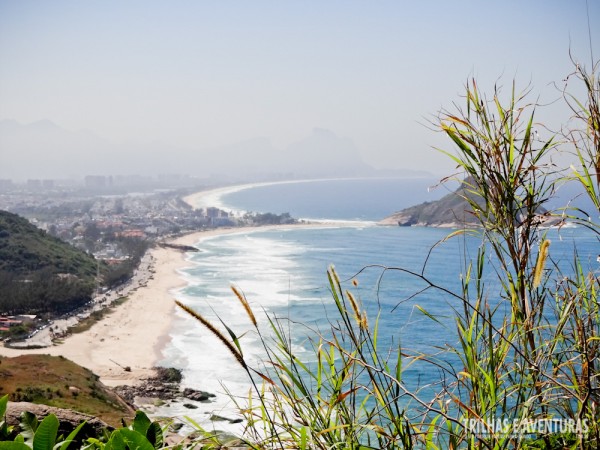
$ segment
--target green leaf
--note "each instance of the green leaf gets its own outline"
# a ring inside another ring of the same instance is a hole
[[[33,450],[53,450],[54,445],[56,440],[59,422],[56,416],[51,414],[44,418],[37,428],[33,438]]]
[[[239,339],[232,329],[226,325],[224,321],[219,317],[219,320],[222,324],[230,336],[234,345],[236,346],[240,355],[243,356],[242,348],[240,344]]]
[[[463,166],[463,161],[451,153],[447,151],[436,147],[435,150],[447,156],[454,161],[457,165],[457,167],[459,167]]]
[[[197,422],[192,418],[188,416],[184,416],[184,418],[192,427],[201,432],[206,432],[206,430]]]
[[[151,423],[146,432],[146,437],[156,450],[163,448],[164,439],[162,430],[159,424],[155,421]]]
[[[128,450],[124,439],[121,433],[122,429],[114,430],[105,446],[103,450]]]
[[[415,305],[415,306],[419,311],[432,320],[440,324],[441,325],[443,325],[438,318],[433,315],[427,311],[422,307],[419,305]]]
[[[143,411],[138,410],[133,421],[132,425],[132,429],[137,432],[143,435],[146,435],[146,433],[151,424],[151,421]]]
[[[439,448],[434,443],[434,439],[436,432],[437,427],[436,426],[437,421],[439,420],[441,416],[437,414],[429,424],[425,437],[425,441],[428,449],[431,448],[431,449],[435,449]]]
[[[38,419],[34,414],[30,412],[24,411],[21,415],[20,422],[21,434],[25,440],[32,440],[37,429],[39,425]]]
[[[153,445],[149,442],[147,438],[136,431],[125,428],[118,430],[121,435],[121,437],[128,448],[132,449],[139,450],[155,450]]]
[[[8,395],[6,395],[0,398],[0,418],[4,418],[6,412],[8,401]]]
[[[8,439],[12,431],[13,426],[9,427],[5,420],[4,421],[7,407],[8,399],[8,395],[4,395],[0,400],[0,440]]]
[[[86,445],[81,448],[88,450],[94,449],[98,449],[105,450],[106,446],[106,444],[100,440],[96,438],[88,438],[86,441]]]
[[[300,430],[300,447],[299,445],[300,450],[306,450],[308,449],[307,442],[308,440],[306,427],[302,426]]]
[[[453,130],[448,127],[443,127],[443,129],[447,134],[455,143],[461,150],[465,154],[472,159],[476,159],[474,155],[469,147]]]
[[[66,450],[69,446],[72,442],[73,443],[75,438],[79,432],[85,425],[87,422],[85,421],[81,423],[69,434],[60,447],[60,450]]]
[[[20,442],[16,442],[4,441],[5,442],[0,442],[0,450],[31,450],[31,448],[25,444]]]
[[[395,376],[397,381],[401,381],[402,379],[402,354],[401,347],[402,346],[398,345],[397,354],[397,358],[395,372]]]

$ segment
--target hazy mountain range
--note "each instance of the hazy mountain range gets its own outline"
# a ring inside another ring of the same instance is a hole
[[[116,144],[87,131],[68,131],[47,120],[24,124],[11,120],[1,120],[0,125],[0,178],[18,180],[35,178],[39,179],[78,178],[86,175],[181,174],[204,177],[213,176],[233,179],[332,177],[385,176],[425,176],[431,174],[407,170],[377,170],[365,163],[360,153],[351,139],[339,137],[329,130],[315,128],[309,136],[284,148],[276,148],[268,138],[257,138],[217,148],[185,149],[162,143],[142,144]]]

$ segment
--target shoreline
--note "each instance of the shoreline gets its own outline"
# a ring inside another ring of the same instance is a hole
[[[183,235],[165,239],[165,243],[184,248],[156,245],[147,252],[153,266],[143,281],[139,279],[123,303],[112,307],[111,311],[87,330],[65,337],[61,343],[46,347],[33,349],[0,347],[0,357],[12,357],[28,354],[46,354],[65,357],[95,373],[106,386],[141,384],[146,379],[154,375],[153,368],[166,358],[164,353],[172,339],[171,333],[176,316],[175,293],[188,285],[181,271],[190,266],[185,247],[193,247],[204,240],[221,235],[253,233],[264,231],[373,226],[375,222],[324,220],[302,220],[297,224],[224,227],[189,232]],[[311,182],[316,180],[292,180],[288,181],[245,184],[206,190],[191,194],[181,199],[195,209],[208,205],[221,206],[220,197],[228,193],[263,185]]]
[[[148,251],[155,261],[154,268],[155,272],[145,285],[141,285],[127,296],[127,301],[113,308],[108,314],[85,331],[67,336],[58,344],[43,348],[27,349],[0,347],[0,356],[11,357],[28,354],[46,354],[65,357],[95,373],[105,385],[136,384],[153,375],[153,368],[162,357],[162,350],[167,342],[160,341],[168,337],[175,305],[172,299],[174,290],[185,286],[185,282],[176,271],[185,265],[184,253],[170,249],[154,248]]]
[[[313,182],[334,181],[360,180],[379,179],[416,178],[425,178],[421,176],[409,177],[411,176],[403,177],[388,176],[384,177],[355,177],[313,178],[315,179],[306,178],[289,180],[269,181],[262,181],[211,188],[184,196],[182,200],[193,208],[200,209],[212,206],[230,212],[239,213],[244,211],[234,209],[222,203],[222,197],[226,195],[253,188],[280,185],[309,183]],[[312,221],[313,219],[307,219]]]
[[[176,291],[185,287],[187,283],[180,271],[188,267],[187,253],[179,249],[158,246],[149,250],[154,262],[154,274],[145,285],[141,285],[129,295],[127,301],[115,307],[103,318],[87,330],[64,338],[62,343],[44,348],[30,349],[8,348],[0,345],[0,357],[13,357],[28,354],[46,354],[65,357],[95,373],[105,385],[110,386],[138,384],[154,374],[153,368],[165,358],[163,354],[171,339],[170,333],[175,315],[175,306]],[[202,231],[196,231],[168,240],[170,244],[193,246],[205,239],[223,235],[277,230],[312,229],[348,226],[352,224],[328,223],[303,223],[292,225],[268,225],[264,226],[219,228]]]

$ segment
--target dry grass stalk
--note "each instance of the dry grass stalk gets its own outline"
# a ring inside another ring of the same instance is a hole
[[[254,314],[245,296],[239,289],[234,286],[231,286],[231,288],[234,293],[244,308],[250,320],[255,327],[257,327],[257,322]]]
[[[544,267],[548,256],[548,249],[550,244],[550,240],[544,240],[540,247],[540,248],[534,273],[534,279],[533,284],[534,288],[540,287]]]
[[[181,308],[197,320],[203,325],[225,345],[230,352],[244,369],[247,369],[247,366],[242,356],[239,352],[230,341],[226,339],[224,335],[217,329],[206,319],[198,313],[188,306],[184,304],[177,300],[174,302]]]
[[[359,310],[357,301],[353,295],[349,290],[346,290],[346,294],[348,298],[350,301],[351,306],[355,316],[356,322],[360,324],[361,320],[361,315],[360,310]]]

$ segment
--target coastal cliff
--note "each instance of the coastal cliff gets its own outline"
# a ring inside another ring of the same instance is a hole
[[[442,227],[457,227],[467,224],[472,225],[476,223],[476,219],[468,202],[465,198],[467,194],[463,184],[457,190],[448,194],[437,201],[427,202],[398,211],[378,222],[379,225],[419,226]]]
[[[473,179],[467,178],[459,188],[436,201],[422,203],[396,212],[378,222],[378,225],[391,226],[423,226],[445,228],[456,228],[466,226],[478,226],[479,222],[474,213],[468,200],[481,204],[466,187],[473,183]],[[561,218],[552,216],[546,209],[541,207],[536,211],[537,219],[545,226],[555,226],[561,223]]]

